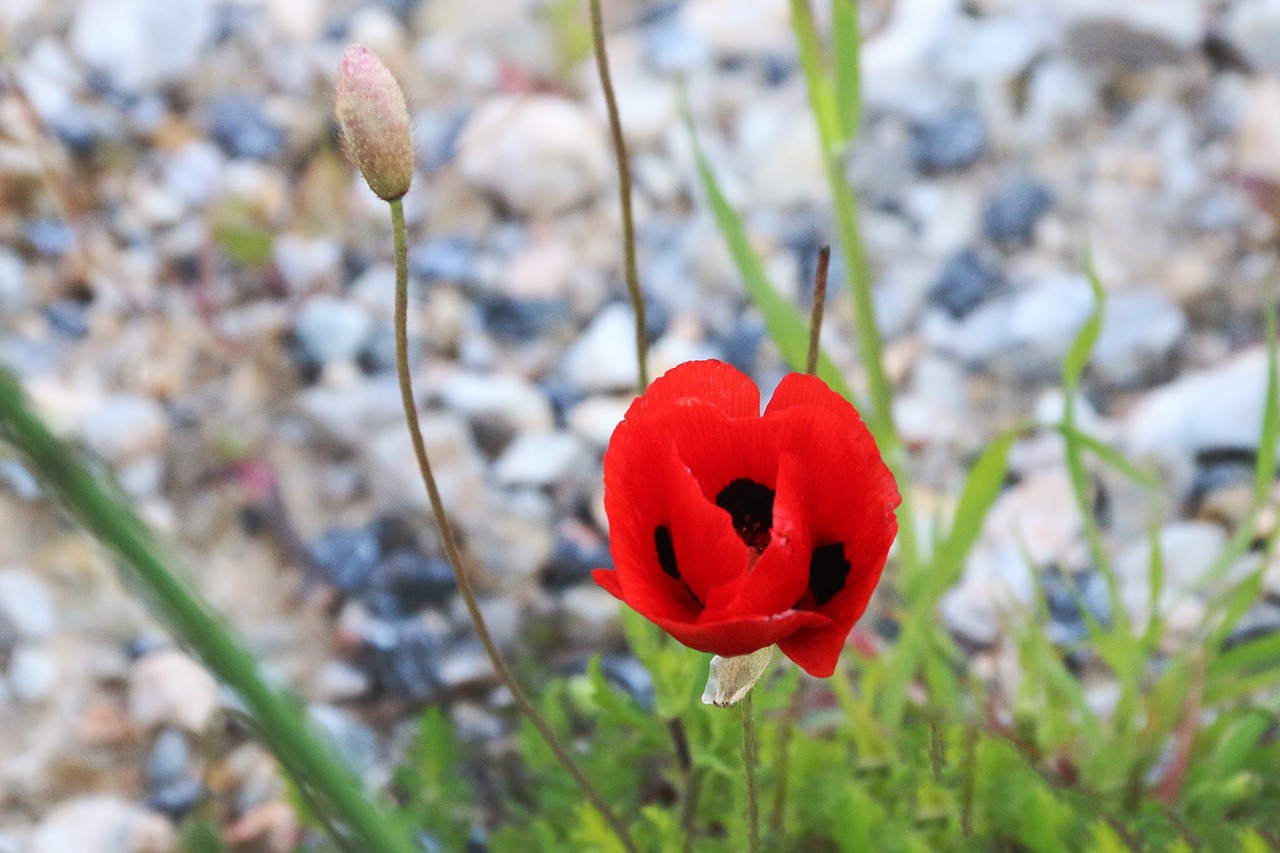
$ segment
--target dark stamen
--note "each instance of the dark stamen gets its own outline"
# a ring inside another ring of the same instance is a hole
[[[844,555],[844,548],[840,542],[814,549],[810,564],[809,588],[813,595],[815,603],[820,606],[830,602],[844,587],[851,567]]]
[[[773,504],[775,494],[773,490],[749,479],[739,478],[731,482],[717,494],[715,504],[731,514],[735,530],[747,545],[761,553],[770,542]]]
[[[658,526],[654,532],[654,539],[659,563],[664,572],[673,578],[681,578],[678,567],[671,534],[669,529],[665,526]]]

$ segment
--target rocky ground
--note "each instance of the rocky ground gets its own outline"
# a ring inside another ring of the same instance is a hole
[[[385,777],[419,708],[444,701],[466,738],[499,738],[506,699],[473,637],[426,515],[392,373],[390,229],[386,210],[352,174],[335,141],[330,94],[341,48],[356,39],[378,50],[403,82],[414,110],[419,172],[409,198],[414,358],[428,444],[501,643],[567,672],[601,649],[615,678],[643,691],[645,675],[622,652],[617,602],[589,582],[589,569],[609,564],[599,470],[601,453],[630,396],[636,370],[621,268],[613,166],[579,4],[554,0],[10,0],[0,6],[8,74],[0,90],[0,361],[17,372],[49,421],[108,468],[269,667],[308,698],[313,716],[374,784]],[[1060,417],[1060,361],[1092,305],[1082,263],[1088,248],[1109,293],[1107,320],[1084,387],[1083,425],[1161,474],[1167,611],[1175,634],[1203,612],[1198,578],[1245,513],[1263,401],[1262,311],[1280,201],[1280,3],[1275,0],[866,0],[864,132],[847,170],[859,193],[901,428],[912,450],[924,515],[949,506],[973,457],[1001,428]],[[0,852],[171,851],[175,822],[206,795],[224,804],[232,840],[286,850],[294,819],[268,755],[225,722],[226,696],[158,629],[101,552],[45,501],[29,470],[0,456]],[[699,193],[677,96],[683,79],[701,137],[777,284],[805,304],[818,247],[833,238],[828,195],[783,0],[617,0],[606,4],[613,64],[636,176],[641,272],[649,302],[654,373],[686,359],[720,357],[750,372],[767,391],[783,373]],[[1055,431],[1030,428],[1014,447],[1014,475],[941,616],[995,679],[1007,662],[1001,621],[1032,598],[1036,571],[1050,596],[1048,632],[1068,643],[1085,632],[1079,601],[1106,619],[1106,592],[1089,563]],[[1134,616],[1149,616],[1147,499],[1133,484],[1103,470],[1100,514]],[[824,342],[858,384],[849,300],[837,265]],[[1270,598],[1246,617],[1249,631],[1280,630],[1280,563],[1266,574]],[[1089,695],[1105,706],[1109,685],[1100,678]]]

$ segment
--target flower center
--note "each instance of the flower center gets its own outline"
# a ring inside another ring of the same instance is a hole
[[[735,530],[743,540],[758,556],[770,543],[775,491],[746,478],[740,478],[732,481],[719,492],[715,500],[716,505],[730,513]]]

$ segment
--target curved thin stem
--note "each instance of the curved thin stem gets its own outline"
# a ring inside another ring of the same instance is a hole
[[[396,362],[403,407],[416,458],[438,528],[445,553],[454,573],[458,591],[465,604],[478,637],[498,676],[511,693],[518,707],[533,725],[562,766],[571,774],[584,794],[614,831],[627,851],[638,853],[626,827],[558,740],[554,732],[517,681],[499,651],[480,610],[452,528],[449,523],[427,454],[418,418],[408,361],[407,331],[408,282],[406,236],[402,201],[390,201],[394,234],[396,267],[395,322]]]
[[[625,279],[635,318],[635,331],[638,366],[638,391],[643,394],[648,385],[647,356],[647,337],[645,305],[639,279],[636,255],[636,242],[632,208],[632,179],[619,110],[608,63],[600,0],[589,0],[594,50],[598,74],[605,98],[619,178],[619,198],[623,230]]]
[[[743,733],[742,752],[746,776],[748,796],[747,809],[749,848],[750,853],[756,853],[760,850],[759,827],[759,802],[756,775],[756,758],[757,748],[753,716],[752,692],[748,691],[746,695],[740,703]]]

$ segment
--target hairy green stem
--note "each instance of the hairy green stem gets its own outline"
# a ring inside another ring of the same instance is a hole
[[[747,812],[749,849],[750,853],[756,853],[760,850],[759,813],[759,799],[756,775],[757,747],[753,715],[752,693],[750,689],[740,703],[743,734],[742,745],[742,754],[746,777],[747,789]]]
[[[446,556],[454,572],[457,588],[465,604],[477,635],[498,676],[511,693],[519,709],[536,729],[556,758],[575,780],[583,793],[614,831],[626,850],[632,853],[637,851],[627,828],[559,741],[551,727],[522,688],[499,651],[478,605],[473,587],[445,509],[427,454],[418,417],[408,360],[407,320],[408,300],[408,279],[406,233],[402,201],[389,201],[393,226],[396,268],[395,319],[396,364],[404,413],[421,476],[427,492]]]
[[[615,92],[608,63],[600,0],[589,0],[594,52],[597,69],[606,104],[619,179],[619,198],[623,231],[624,265],[625,279],[635,318],[635,342],[638,365],[638,390],[642,395],[648,386],[646,308],[640,284],[636,255],[636,242],[632,206],[632,180],[629,161]]]
[[[263,740],[308,799],[324,806],[334,820],[325,826],[343,825],[344,834],[334,830],[336,843],[379,853],[408,853],[417,849],[400,823],[374,806],[351,771],[309,731],[297,704],[267,685],[252,654],[238,642],[233,632],[202,598],[166,565],[168,559],[140,518],[80,463],[69,448],[57,439],[27,406],[18,380],[0,369],[0,437],[21,451],[48,491],[129,568],[177,639],[186,645],[215,676],[238,696]]]

